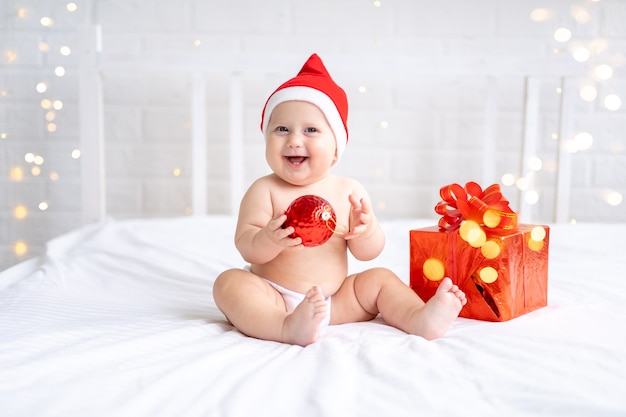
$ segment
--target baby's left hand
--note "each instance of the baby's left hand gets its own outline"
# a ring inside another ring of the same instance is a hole
[[[348,197],[351,205],[350,224],[350,231],[344,235],[344,239],[349,240],[358,236],[367,230],[368,226],[372,222],[371,208],[366,199],[362,198],[359,201],[354,195],[350,194]]]

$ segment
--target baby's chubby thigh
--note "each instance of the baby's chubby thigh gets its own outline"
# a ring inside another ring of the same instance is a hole
[[[259,311],[268,310],[278,310],[286,313],[286,307],[285,302],[281,294],[264,279],[246,269],[230,269],[221,273],[216,279],[213,288],[213,295],[217,306],[235,326],[238,317],[244,317]]]

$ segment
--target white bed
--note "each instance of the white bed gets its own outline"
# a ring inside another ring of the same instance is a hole
[[[232,328],[217,309],[212,298],[212,282],[220,271],[243,264],[232,242],[235,219],[229,216],[202,216],[164,219],[105,221],[50,240],[45,257],[22,263],[0,274],[0,413],[3,417],[86,416],[399,416],[410,415],[435,416],[626,416],[626,224],[551,224],[548,307],[501,324],[459,318],[445,337],[434,342],[405,334],[376,320],[371,322],[328,327],[318,342],[306,348],[248,338]],[[408,282],[408,230],[432,224],[431,220],[396,220],[382,223],[389,239],[385,251],[373,264],[393,268]],[[352,271],[366,267],[352,261]]]

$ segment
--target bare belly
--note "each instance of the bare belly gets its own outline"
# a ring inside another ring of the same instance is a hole
[[[345,241],[339,237],[333,237],[323,245],[315,247],[306,248],[290,249],[284,251],[272,261],[262,265],[252,264],[250,270],[255,274],[293,291],[305,293],[313,286],[319,286],[326,297],[335,293],[346,278],[348,270],[347,253]]]

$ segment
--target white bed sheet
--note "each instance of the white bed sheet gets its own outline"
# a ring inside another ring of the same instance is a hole
[[[371,322],[328,327],[318,342],[305,348],[247,338],[231,327],[213,304],[211,283],[221,270],[244,265],[232,242],[235,218],[210,216],[167,219],[114,221],[86,227],[48,242],[47,256],[23,263],[0,274],[0,415],[5,417],[86,416],[393,416],[415,415],[434,416],[626,416],[626,225],[588,224],[551,226],[548,307],[504,323],[492,323],[458,318],[444,338],[432,341],[404,334],[377,319]],[[430,225],[430,221],[404,220],[383,222],[388,241],[384,253],[370,264],[391,267],[408,282],[408,229]],[[351,261],[353,272],[369,265]]]

